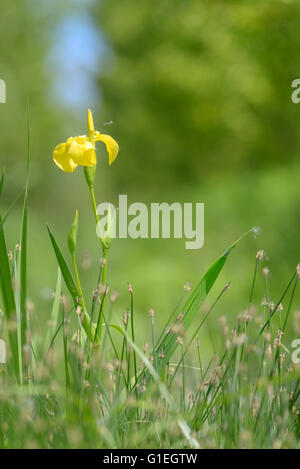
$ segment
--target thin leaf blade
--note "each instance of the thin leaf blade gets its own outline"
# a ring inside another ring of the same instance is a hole
[[[226,262],[228,257],[232,251],[245,236],[253,230],[253,228],[242,236],[225,251],[212,265],[204,275],[182,309],[183,317],[182,324],[186,332],[198,313],[201,305],[207,296],[216,281]],[[176,335],[170,332],[160,343],[155,352],[157,357],[162,352],[164,358],[159,360],[159,365],[161,369],[167,364],[177,348],[178,344]]]
[[[16,307],[13,288],[8,256],[4,232],[1,223],[1,216],[0,219],[0,289],[5,317],[8,324],[8,333],[12,358],[12,363],[15,374],[19,380],[18,344],[17,327],[13,327],[16,322]]]
[[[54,237],[49,228],[50,227],[47,227],[50,238],[56,257],[58,263],[63,277],[66,285],[70,294],[71,295],[74,302],[74,304],[78,304],[78,300],[80,297],[80,295],[72,277],[72,276],[66,262],[56,241]]]

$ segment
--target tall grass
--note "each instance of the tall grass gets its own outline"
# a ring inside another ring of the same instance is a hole
[[[104,257],[100,260],[98,277],[90,291],[91,302],[83,297],[76,261],[76,238],[71,256],[64,255],[52,231],[48,228],[50,242],[59,267],[52,309],[42,332],[45,341],[40,342],[31,320],[27,297],[27,227],[29,164],[29,152],[19,244],[13,252],[8,252],[5,237],[5,223],[8,213],[0,217],[0,287],[3,312],[0,329],[1,337],[6,343],[7,357],[0,366],[0,448],[217,448],[274,448],[299,447],[300,425],[299,411],[300,389],[300,369],[292,362],[290,346],[284,339],[294,305],[295,294],[300,273],[298,268],[293,270],[282,291],[277,293],[276,303],[271,302],[267,269],[262,269],[263,251],[257,252],[253,277],[243,313],[236,315],[236,323],[232,328],[224,315],[214,327],[214,334],[222,335],[222,347],[206,362],[203,358],[202,339],[207,321],[228,290],[229,285],[216,292],[213,304],[204,311],[202,306],[230,255],[245,235],[232,245],[212,264],[191,293],[188,284],[184,288],[184,295],[171,313],[163,331],[156,330],[155,313],[151,310],[146,328],[151,329],[152,343],[150,348],[135,331],[134,290],[128,285],[128,308],[121,319],[114,312],[115,296],[110,293],[107,281],[107,267],[109,244],[102,245]],[[265,287],[265,300],[255,304],[256,285],[260,278]],[[4,186],[4,172],[0,181],[0,197]],[[72,298],[72,307],[66,300],[67,294]],[[73,264],[74,275],[69,267],[69,260]]]

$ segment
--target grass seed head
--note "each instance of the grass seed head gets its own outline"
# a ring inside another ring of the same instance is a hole
[[[281,449],[282,447],[282,441],[278,439],[276,439],[275,441],[274,439],[273,448],[274,449]]]
[[[271,337],[272,337],[270,332],[266,332],[264,335],[265,340],[266,342],[270,342],[271,341]]]
[[[264,251],[265,250],[261,249],[257,252],[256,257],[256,258],[259,262],[260,261],[263,259],[264,255]]]
[[[266,348],[265,353],[265,357],[270,360],[271,358],[272,360],[272,348],[270,343]]]
[[[96,300],[98,294],[98,290],[96,289],[94,289],[93,292],[92,298],[93,302]]]
[[[110,298],[110,301],[112,304],[115,303],[119,295],[117,291],[113,291]]]
[[[178,336],[177,335],[176,341],[178,344],[182,346],[183,345],[183,341],[182,337]]]
[[[233,346],[237,347],[242,345],[246,342],[247,338],[246,334],[244,333],[240,334],[235,334],[235,335],[232,340]]]
[[[281,342],[283,334],[282,330],[279,329],[277,333],[277,335],[275,339],[274,338],[274,342],[273,345],[274,349],[280,349],[281,345]]]
[[[270,313],[274,312],[275,308],[275,305],[274,301],[270,301],[269,304],[269,309]]]
[[[128,315],[125,311],[125,313],[123,313],[123,325],[126,327],[128,323]]]
[[[253,399],[252,409],[252,413],[253,417],[257,417],[259,409],[260,409],[261,399],[260,397],[256,395]]]
[[[228,282],[225,286],[222,291],[222,293],[224,293],[230,288],[231,284],[231,282]]]
[[[262,269],[263,276],[267,279],[269,276],[270,271],[268,267],[267,266]]]
[[[181,314],[180,312],[176,319],[176,321],[181,321],[183,319],[184,313],[185,312],[181,312]]]
[[[26,304],[26,312],[30,314],[30,313],[34,312],[35,306],[32,300],[28,298],[27,297]]]
[[[251,305],[250,307],[239,315],[238,316],[238,320],[239,324],[243,324],[243,323],[247,324],[251,322],[255,314],[255,308]]]
[[[285,357],[285,353],[281,352],[283,353],[280,353],[279,359],[280,363],[281,368],[284,362]]]
[[[261,302],[261,306],[265,307],[268,306],[268,302],[266,298],[264,297]]]
[[[171,330],[174,335],[178,335],[182,337],[185,337],[186,332],[184,327],[183,324],[174,324]]]
[[[114,365],[112,363],[108,363],[106,366],[106,368],[109,373],[113,373],[114,371]]]
[[[106,292],[106,286],[101,283],[98,286],[98,294],[100,295],[104,295]]]
[[[65,312],[69,311],[70,305],[69,298],[65,295],[61,295],[60,298],[60,302]],[[82,299],[79,299],[79,304],[81,300]]]

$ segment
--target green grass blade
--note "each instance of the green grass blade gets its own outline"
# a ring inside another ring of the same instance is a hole
[[[23,194],[23,190],[22,190],[15,200],[12,203],[7,210],[5,214],[2,218],[0,222],[0,228],[2,228],[11,211],[12,211],[14,207],[20,198]]]
[[[13,370],[18,380],[19,380],[19,371],[18,348],[17,328],[14,326],[16,322],[16,308],[13,288],[11,274],[7,252],[7,250],[3,228],[0,226],[0,288],[4,312],[6,320],[8,323],[8,331],[12,361]],[[0,222],[1,224],[1,217]]]
[[[255,345],[259,339],[266,328],[268,328],[271,323],[271,321],[273,317],[277,311],[279,306],[282,302],[290,288],[294,281],[296,277],[297,273],[295,272],[294,272],[288,284],[279,300],[276,305],[274,309],[270,314],[268,318],[263,325],[260,330],[254,342]]]
[[[109,327],[111,327],[118,331],[124,338],[125,336],[123,329],[119,326],[115,324],[109,324]]]
[[[25,337],[27,325],[26,309],[27,289],[27,229],[28,213],[27,194],[25,194],[22,223],[21,238],[20,266],[20,310],[21,332],[21,341],[23,346],[25,343]]]
[[[199,449],[200,447],[199,443],[193,436],[190,428],[184,419],[178,414],[178,410],[175,404],[171,395],[160,378],[158,374],[148,359],[145,355],[136,345],[130,338],[126,331],[123,332],[129,344],[133,349],[139,357],[157,385],[159,389],[161,395],[165,400],[168,405],[171,412],[174,416],[177,424],[181,432],[188,442],[191,448],[195,448]]]
[[[17,331],[18,348],[19,376],[20,384],[22,387],[23,381],[23,347],[24,343],[22,339],[22,322],[21,318],[20,299],[20,265],[19,258],[15,256],[14,259],[14,271],[16,282],[15,291],[14,293],[16,309]]]
[[[130,312],[131,326],[132,340],[134,344],[135,342],[134,323],[134,312],[133,293],[131,289],[130,296]],[[135,383],[137,383],[137,366],[136,353],[137,352],[133,351],[134,370],[135,379]]]
[[[206,321],[208,317],[211,313],[216,305],[222,297],[223,295],[228,289],[229,284],[227,284],[222,290],[210,308],[201,321],[185,349],[185,350],[182,354],[182,356],[178,363],[174,373],[171,378],[170,381],[169,386],[171,385],[175,378],[177,372],[182,363],[185,356],[186,355],[195,339],[201,328]],[[200,347],[197,346],[198,352],[198,357],[200,369],[200,372],[203,379],[203,371],[201,363],[200,351]]]
[[[65,260],[56,241],[49,228],[50,227],[47,227],[50,238],[56,257],[58,263],[63,277],[66,285],[75,305],[77,306],[80,295],[78,291],[69,269]]]
[[[230,253],[245,236],[253,230],[252,228],[227,249],[224,254],[220,256],[205,274],[198,284],[196,288],[182,309],[183,315],[182,324],[186,332],[198,313],[201,305],[207,296],[218,277],[224,266]],[[164,358],[159,361],[160,368],[164,368],[177,348],[178,344],[176,340],[176,336],[170,332],[162,341],[156,350],[156,356],[158,356],[160,352],[163,352]]]
[[[0,199],[3,191],[4,179],[4,171],[3,169],[1,178],[0,183]]]
[[[26,338],[25,338],[27,326],[26,301],[27,299],[27,241],[28,219],[28,192],[29,180],[30,158],[30,116],[29,103],[28,101],[27,112],[28,115],[27,124],[28,135],[27,140],[27,167],[26,171],[25,192],[22,219],[21,237],[20,270],[20,302],[21,340],[22,346],[25,344]]]
[[[63,278],[74,303],[75,309],[78,305],[82,305],[81,300],[81,296],[77,288],[69,269],[65,260],[56,241],[49,228],[47,227],[50,238],[61,272]],[[94,333],[94,329],[87,311],[84,311],[84,316],[82,326],[88,338],[92,339]]]
[[[45,345],[45,350],[48,350],[52,341],[53,336],[52,332],[56,330],[58,323],[59,312],[60,306],[61,284],[61,272],[59,268],[58,269],[58,273],[55,292],[55,295],[52,308],[50,320],[50,324],[47,329],[47,333]]]
[[[61,312],[62,310],[63,338],[64,359],[65,378],[66,386],[66,392],[68,396],[70,385],[70,377],[68,359],[68,338],[65,331],[65,315],[63,306],[62,305]],[[60,288],[61,278],[60,271],[59,269],[57,283],[58,283],[57,288]],[[57,313],[58,315],[60,305],[58,300],[58,309]],[[54,316],[56,316],[56,312],[55,310]],[[58,316],[57,315],[56,321],[58,320]],[[56,292],[57,293],[58,289]]]

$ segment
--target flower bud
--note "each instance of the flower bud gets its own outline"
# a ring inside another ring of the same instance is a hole
[[[68,239],[68,244],[69,250],[71,254],[74,254],[76,248],[76,244],[78,228],[78,211],[76,210],[74,219],[73,223],[69,232]]]

